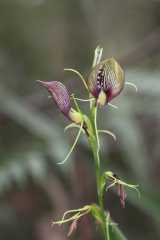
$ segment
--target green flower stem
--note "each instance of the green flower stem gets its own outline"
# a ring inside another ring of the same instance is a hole
[[[102,215],[102,228],[105,240],[109,240],[107,232],[106,215],[104,208],[103,199],[103,192],[104,188],[102,186],[102,180],[101,182],[102,177],[100,163],[100,157],[99,150],[100,152],[99,139],[97,127],[97,119],[96,121],[97,115],[97,108],[96,106],[92,106],[90,116],[90,120],[92,127],[93,131],[92,132],[93,134],[89,136],[88,140],[92,151],[95,162],[96,174],[97,190],[98,202]]]

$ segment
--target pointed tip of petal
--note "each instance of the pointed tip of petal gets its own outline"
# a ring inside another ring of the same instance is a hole
[[[41,84],[44,83],[44,82],[40,80],[37,80],[35,81]]]
[[[41,84],[39,85],[45,86],[43,87],[49,88],[49,87],[51,83],[52,82],[47,82],[39,80],[37,80],[35,81]]]

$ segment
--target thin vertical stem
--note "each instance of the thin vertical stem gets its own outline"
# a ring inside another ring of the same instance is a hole
[[[96,173],[97,191],[98,200],[99,206],[101,210],[102,214],[102,227],[104,235],[105,240],[109,240],[108,236],[107,235],[107,231],[106,216],[103,203],[103,189],[101,186],[101,174],[100,157],[99,152],[100,154],[100,145],[98,132],[97,123],[97,113],[98,107],[95,102],[90,101],[90,120],[92,125],[94,136],[92,136],[89,140],[95,162]],[[103,48],[102,48],[98,46],[97,47],[95,50],[93,62],[92,64],[92,68],[93,68],[98,64],[100,63],[102,56]]]
[[[95,162],[96,173],[97,191],[98,201],[100,209],[101,207],[102,216],[103,214],[102,221],[103,222],[102,225],[103,232],[105,239],[106,240],[108,240],[107,231],[106,218],[103,201],[103,190],[101,187],[101,173],[100,160],[100,156],[99,154],[100,150],[100,146],[98,133],[97,124],[97,107],[93,106],[91,110],[91,120],[93,127],[94,136],[91,140],[90,143],[94,158]]]
[[[110,215],[108,213],[106,221],[106,228],[107,240],[110,240],[109,225],[109,221]]]

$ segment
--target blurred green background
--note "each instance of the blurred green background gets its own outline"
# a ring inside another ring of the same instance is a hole
[[[51,220],[60,218],[65,210],[85,205],[96,201],[96,189],[94,171],[94,165],[91,154],[85,139],[81,138],[79,145],[65,165],[57,165],[57,162],[63,160],[74,139],[77,130],[72,130],[65,133],[63,129],[68,123],[48,97],[47,92],[36,83],[35,79],[61,81],[73,92],[79,97],[85,97],[85,91],[78,77],[72,73],[63,71],[65,67],[77,69],[86,76],[91,66],[95,47],[99,44],[104,47],[103,58],[115,57],[125,69],[126,80],[137,84],[139,90],[137,94],[133,89],[126,87],[120,96],[113,102],[120,108],[116,110],[107,107],[100,112],[99,123],[103,128],[113,131],[117,136],[118,141],[116,143],[107,135],[102,140],[102,157],[104,167],[116,172],[119,176],[131,183],[139,184],[142,198],[138,199],[136,193],[128,192],[126,208],[122,210],[116,193],[111,191],[108,193],[105,201],[112,217],[122,230],[129,240],[139,240],[160,239],[160,192],[159,188],[160,180],[160,58],[160,0],[102,0],[98,1],[84,0],[79,1],[45,0],[0,0],[0,239],[11,240],[66,240],[67,227],[57,227],[51,228]],[[87,240],[101,239],[93,221],[90,217],[85,217],[80,221],[77,231],[71,239]],[[81,106],[86,109],[85,103]]]

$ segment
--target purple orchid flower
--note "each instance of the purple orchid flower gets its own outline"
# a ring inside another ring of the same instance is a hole
[[[102,106],[103,106],[109,102],[118,95],[119,95],[122,90],[124,86],[124,73],[122,69],[115,59],[111,58],[101,62],[93,68],[89,76],[88,81],[88,86],[89,90],[91,93],[96,99],[98,104]]]
[[[46,88],[51,95],[52,98],[57,105],[61,112],[70,120],[78,124],[82,122],[82,115],[71,107],[70,97],[67,89],[62,83],[58,81],[54,81],[46,82],[38,80],[39,83]]]

